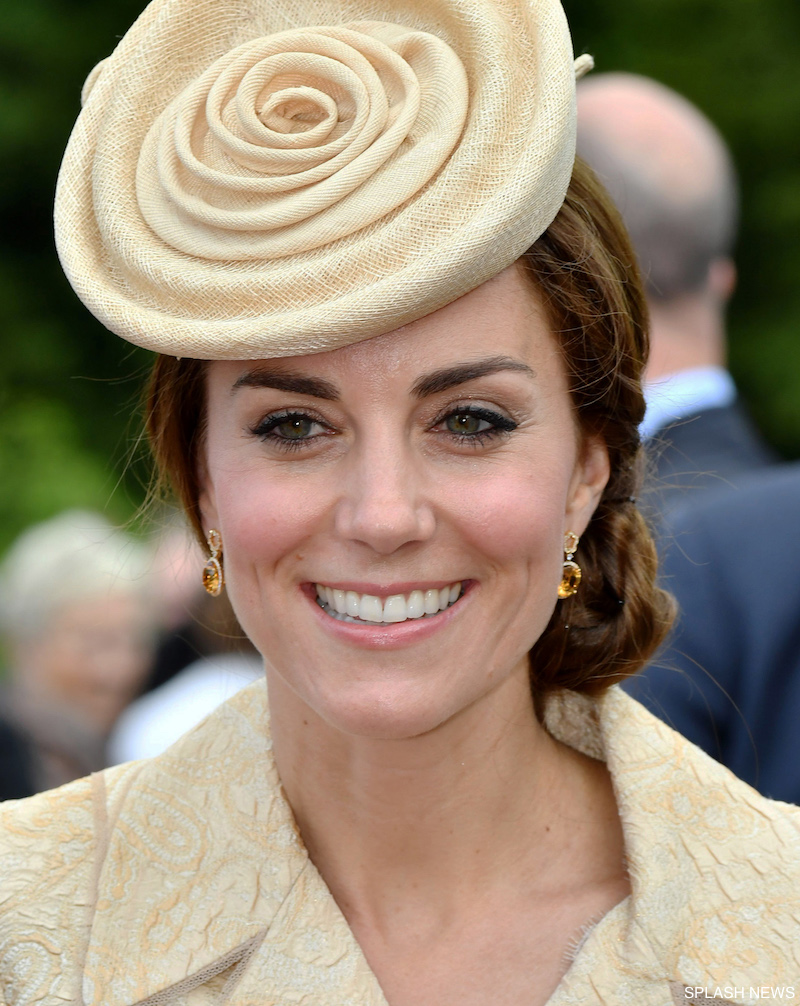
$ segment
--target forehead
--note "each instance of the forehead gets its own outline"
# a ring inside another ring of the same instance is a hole
[[[393,332],[326,353],[268,360],[269,368],[307,374],[322,378],[344,387],[354,381],[361,390],[371,387],[377,388],[393,380],[407,381],[410,387],[419,376],[454,364],[491,357],[505,357],[526,364],[537,378],[547,381],[564,377],[560,353],[540,295],[520,266],[515,265],[463,297],[436,312]],[[253,361],[215,361],[211,366],[211,381],[232,386],[243,373],[254,366]]]

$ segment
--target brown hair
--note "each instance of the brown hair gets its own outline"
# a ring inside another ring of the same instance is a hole
[[[531,650],[532,684],[538,707],[545,693],[560,687],[596,694],[642,667],[666,634],[673,617],[673,599],[655,584],[657,561],[654,543],[634,500],[640,488],[644,461],[637,429],[645,411],[640,379],[648,353],[647,310],[632,247],[617,211],[589,168],[578,158],[564,204],[552,225],[523,257],[523,263],[546,304],[554,331],[560,342],[581,427],[604,438],[610,455],[611,477],[576,555],[584,576],[576,596],[559,602],[545,631]],[[147,428],[162,487],[170,486],[183,505],[198,539],[205,543],[198,505],[200,452],[205,436],[205,361],[159,356],[155,360],[147,400]]]
[[[537,698],[558,687],[596,694],[640,669],[662,641],[673,621],[675,609],[673,597],[658,587],[656,546],[637,504],[644,471],[644,454],[638,431],[645,409],[641,380],[649,349],[647,307],[633,247],[617,210],[589,167],[577,158],[567,197],[554,223],[522,259],[545,301],[553,328],[560,343],[581,428],[600,435],[608,447],[611,475],[594,515],[581,540],[576,557],[583,571],[579,593],[558,603],[549,624],[531,651],[532,683]]]

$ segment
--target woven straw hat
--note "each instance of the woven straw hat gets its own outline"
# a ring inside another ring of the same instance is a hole
[[[551,224],[565,197],[575,152],[575,75],[592,64],[585,56],[574,65],[569,31],[559,0],[153,0],[108,58],[92,71],[59,176],[55,212],[57,247],[67,275],[82,301],[111,331],[136,344],[168,355],[210,359],[253,359],[326,351],[396,329],[461,297],[511,264]]]

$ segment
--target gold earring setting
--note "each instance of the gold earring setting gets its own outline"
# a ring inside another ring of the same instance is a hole
[[[577,549],[580,539],[574,532],[566,532],[564,538],[564,546],[565,560],[563,564],[562,577],[558,590],[558,599],[565,599],[574,595],[577,591],[581,582],[582,576],[582,569],[573,559],[574,554]]]
[[[222,565],[222,540],[220,532],[215,529],[210,529],[207,536],[207,542],[211,555],[207,561],[202,574],[203,586],[210,595],[216,597],[220,595],[224,586],[224,575]]]

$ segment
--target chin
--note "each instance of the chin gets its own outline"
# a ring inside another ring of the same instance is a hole
[[[422,736],[435,730],[453,716],[456,711],[452,706],[429,695],[424,695],[417,682],[396,686],[389,686],[383,681],[379,683],[364,683],[341,690],[334,695],[317,695],[308,703],[317,715],[331,728],[346,735],[381,740],[404,740]]]

